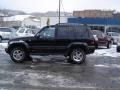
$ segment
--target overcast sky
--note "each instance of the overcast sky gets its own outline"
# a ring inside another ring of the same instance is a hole
[[[0,8],[4,9],[8,9],[21,10],[27,12],[42,12],[53,11],[57,11],[58,9],[58,1],[60,0],[0,0]],[[105,9],[109,10],[108,9],[120,11],[120,0],[62,0],[64,8],[64,11],[63,9],[63,8],[61,8],[62,10],[63,11],[71,12],[75,10],[93,9]]]

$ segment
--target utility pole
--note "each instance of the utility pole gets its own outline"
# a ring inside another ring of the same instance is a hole
[[[59,0],[59,26],[60,24],[60,18],[61,16],[60,17],[61,13],[60,15],[61,9],[61,0]]]

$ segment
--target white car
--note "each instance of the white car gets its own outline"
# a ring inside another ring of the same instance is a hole
[[[4,40],[11,39],[16,37],[16,33],[15,35],[16,30],[12,28],[4,27],[0,27],[0,41],[1,43],[3,39]]]
[[[23,37],[34,36],[37,30],[28,28],[20,28],[16,33],[18,37]]]
[[[115,44],[116,44],[120,43],[120,33],[114,32],[107,32],[108,35],[112,37],[114,45]]]

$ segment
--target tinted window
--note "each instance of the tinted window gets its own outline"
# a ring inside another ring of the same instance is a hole
[[[32,32],[29,28],[28,31],[27,29],[25,33],[32,33]]]
[[[57,37],[61,39],[72,39],[74,36],[73,30],[74,28],[70,26],[60,26],[58,29]]]
[[[55,36],[55,28],[51,27],[50,27],[43,29],[39,34],[38,32],[39,38],[54,38]]]
[[[3,32],[11,32],[11,29],[7,28],[0,28],[0,31]]]
[[[89,38],[89,31],[86,27],[81,25],[82,26],[75,26],[74,29],[75,27],[76,37],[78,39],[85,39]]]
[[[20,33],[24,33],[25,29],[22,29],[18,32]]]

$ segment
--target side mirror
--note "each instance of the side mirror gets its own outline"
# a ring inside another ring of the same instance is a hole
[[[39,35],[35,35],[34,37],[38,39],[39,37]]]

